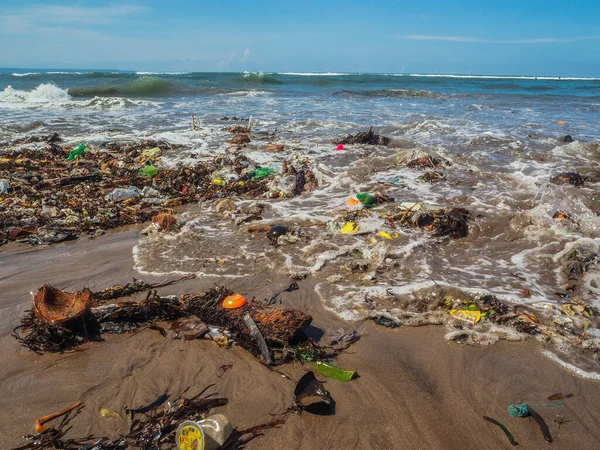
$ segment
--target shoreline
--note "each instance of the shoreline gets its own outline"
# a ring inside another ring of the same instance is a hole
[[[542,354],[540,342],[499,342],[486,347],[463,346],[445,341],[443,328],[434,326],[388,329],[367,323],[362,339],[335,360],[339,366],[357,371],[360,378],[347,383],[326,379],[326,387],[336,402],[335,416],[291,415],[279,429],[265,430],[264,435],[246,445],[247,449],[272,448],[445,448],[513,448],[499,428],[483,420],[483,414],[502,422],[525,448],[539,448],[547,446],[533,420],[510,417],[505,410],[510,403],[546,403],[548,396],[558,392],[575,394],[560,407],[537,409],[550,427],[555,448],[592,448],[600,442],[600,432],[595,425],[600,421],[600,392],[596,381],[579,378]],[[93,238],[85,238],[40,249],[10,244],[2,248],[5,264],[0,265],[0,276],[4,288],[0,297],[0,353],[3,357],[1,393],[5,406],[0,414],[0,447],[9,448],[26,443],[20,436],[31,433],[36,418],[77,401],[84,401],[85,409],[73,422],[73,430],[66,436],[82,436],[89,433],[114,435],[127,424],[123,421],[99,417],[99,408],[114,410],[146,404],[166,391],[175,396],[190,385],[194,394],[214,382],[213,392],[229,398],[229,404],[214,411],[230,417],[233,426],[241,429],[271,420],[270,414],[280,413],[292,404],[294,383],[267,369],[242,348],[225,350],[208,341],[181,342],[166,339],[152,329],[129,335],[108,336],[105,342],[87,344],[70,353],[37,355],[22,347],[9,335],[30,303],[29,292],[48,282],[70,291],[89,286],[92,290],[130,281],[134,276],[132,248],[137,243],[139,226]],[[298,308],[312,314],[315,337],[331,328],[353,327],[322,307],[311,278],[299,282],[300,290],[282,296],[283,305]],[[232,289],[259,298],[267,296],[289,279],[283,277],[271,279],[263,273],[248,277],[227,280],[225,284]],[[216,278],[193,279],[160,289],[160,293],[177,294],[202,291],[212,285]],[[312,365],[295,363],[277,368],[294,381],[299,379]],[[220,379],[214,374],[221,364],[234,364]],[[570,422],[557,426],[557,414]],[[157,277],[142,277],[147,281],[157,281]]]

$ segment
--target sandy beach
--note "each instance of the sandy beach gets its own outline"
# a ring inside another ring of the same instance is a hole
[[[327,379],[325,385],[336,403],[335,416],[290,415],[280,428],[268,430],[245,447],[249,449],[507,449],[512,447],[500,429],[482,419],[484,415],[497,419],[509,429],[522,448],[549,448],[532,418],[513,418],[505,410],[510,403],[547,403],[547,397],[558,392],[574,394],[563,406],[538,408],[555,439],[551,446],[556,449],[595,448],[600,441],[600,391],[596,382],[580,378],[541,355],[538,342],[502,342],[489,346],[463,346],[445,341],[442,327],[384,329],[368,322],[361,340],[339,357],[335,364],[358,371],[359,378],[346,383]],[[189,386],[193,394],[214,383],[210,391],[229,399],[229,404],[214,411],[227,415],[235,427],[241,429],[269,421],[272,414],[281,413],[292,404],[295,382],[312,366],[294,363],[277,368],[290,379],[264,366],[242,348],[223,349],[206,340],[182,341],[165,339],[156,331],[147,329],[136,334],[106,335],[106,341],[87,344],[63,354],[37,355],[20,346],[9,334],[30,304],[29,292],[47,282],[70,291],[86,287],[101,289],[139,276],[133,269],[132,247],[137,243],[139,228],[133,228],[94,238],[82,238],[77,241],[38,249],[10,244],[2,249],[0,272],[2,282],[0,354],[3,362],[0,368],[2,407],[0,414],[0,448],[11,448],[26,443],[20,436],[32,433],[36,418],[81,400],[85,407],[75,419],[69,436],[102,435],[117,436],[128,428],[124,420],[99,417],[100,407],[117,411],[146,404],[165,392],[176,395]],[[310,279],[299,282],[300,289],[282,296],[283,305],[304,310],[314,317],[309,333],[317,338],[332,327],[351,328],[354,324],[344,322],[322,307]],[[234,279],[228,286],[244,295],[260,297],[269,295],[286,280],[261,276]],[[163,289],[165,295],[207,290],[217,279],[195,278]],[[216,370],[223,364],[233,365],[219,378]]]

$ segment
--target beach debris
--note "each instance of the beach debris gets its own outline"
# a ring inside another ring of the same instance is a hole
[[[257,342],[265,363],[267,365],[271,365],[272,361],[270,353],[264,338],[261,333],[256,324],[249,313],[244,316],[244,320],[250,332],[250,334]]]
[[[67,159],[67,161],[72,161],[81,157],[84,153],[86,149],[85,145],[81,143],[77,147],[72,149]]]
[[[248,173],[248,177],[251,179],[259,179],[267,177],[274,174],[275,170],[271,167],[258,167]]]
[[[565,173],[560,173],[552,177],[550,180],[551,183],[559,185],[570,184],[578,187],[584,185],[584,181],[580,174],[576,172],[563,172]]]
[[[563,400],[569,398],[570,398],[574,395],[572,393],[564,394],[564,395],[561,393],[555,393],[557,394],[550,395],[548,398],[549,401],[553,402],[559,400]]]
[[[401,325],[395,320],[393,318],[380,315],[375,315],[377,316],[372,316],[368,318],[380,326],[383,326],[389,328],[395,328]]]
[[[65,163],[64,158],[70,149],[56,144],[40,149],[17,148],[0,151],[0,178],[9,182],[0,202],[0,244],[15,240],[33,245],[50,244],[73,238],[80,234],[92,234],[125,225],[149,221],[156,214],[177,205],[233,196],[255,198],[268,193],[268,179],[241,179],[251,170],[243,156],[233,159],[221,156],[205,161],[177,167],[161,167],[159,172],[155,173],[156,163],[146,164],[163,152],[172,150],[173,146],[163,141],[149,140],[128,144],[106,142],[102,147],[86,149],[85,158],[74,165]],[[224,179],[225,185],[219,186],[212,183],[215,174],[226,169],[232,179]],[[7,235],[11,226],[29,231],[27,236]],[[294,196],[294,190],[285,195]]]
[[[272,225],[267,232],[267,237],[271,243],[273,245],[277,245],[279,237],[280,237],[286,234],[290,231],[291,231],[289,227],[282,225]]]
[[[105,418],[111,418],[122,419],[122,416],[118,413],[114,411],[105,408],[101,408],[99,412],[100,417]]]
[[[335,379],[341,381],[349,381],[357,377],[356,371],[348,370],[344,369],[333,364],[328,361],[317,361],[312,364],[314,365],[316,371],[325,377]]]
[[[249,138],[248,134],[241,133],[239,134],[235,134],[230,141],[231,144],[240,145],[242,145],[250,142],[250,138]]]
[[[177,220],[172,214],[166,213],[161,213],[152,217],[152,222],[156,227],[159,232],[169,232],[175,230],[177,226]]]
[[[205,442],[205,450],[216,450],[222,447],[233,433],[233,428],[228,418],[222,414],[214,414],[198,422],[204,434]]]
[[[272,144],[274,145],[269,145],[265,147],[264,148],[265,151],[280,151],[284,149],[284,144]]]
[[[476,310],[475,311],[465,310],[459,310],[453,309],[448,313],[452,316],[458,319],[466,321],[472,324],[476,324],[481,318],[481,312]]]
[[[230,309],[235,309],[239,308],[243,306],[247,303],[246,299],[240,294],[231,294],[233,295],[229,295],[223,300],[222,304],[223,308]]]
[[[197,422],[189,420],[181,423],[178,428],[175,435],[175,441],[178,450],[206,450],[205,441],[205,436],[202,428]]]
[[[340,229],[340,233],[345,234],[355,234],[359,231],[360,227],[360,225],[356,224],[353,222],[348,222]]]
[[[422,203],[416,203],[406,202],[397,206],[387,213],[387,224],[393,227],[396,223],[404,227],[424,228],[433,232],[434,236],[439,237],[448,237],[456,239],[466,237],[469,231],[468,222],[472,215],[466,209],[460,208],[447,208],[436,205],[430,205]]]
[[[337,145],[336,150],[336,151],[340,151],[344,150],[344,145],[345,144],[341,143]]]
[[[33,296],[32,311],[37,318],[48,324],[59,324],[84,314],[92,306],[94,306],[93,294],[90,290],[86,289],[76,293],[67,293],[49,285],[45,285]]]
[[[537,424],[545,440],[549,442],[554,441],[550,433],[548,426],[541,416],[532,408],[532,406],[541,407],[561,406],[565,404],[562,402],[554,402],[556,403],[534,405],[526,404],[512,404],[508,406],[508,411],[511,416],[515,417],[519,417],[523,418],[531,416]]]
[[[349,134],[333,142],[334,144],[338,144],[346,145],[350,144],[377,145],[381,145],[385,146],[389,144],[390,138],[376,134],[373,130],[372,126],[365,132],[361,132],[354,134]]]
[[[328,392],[320,381],[315,376],[314,372],[308,371],[298,382],[294,391],[294,404],[302,411],[306,411],[314,414],[325,415],[333,415],[335,412],[335,403]]]
[[[361,203],[365,208],[370,208],[374,207],[378,205],[378,202],[376,197],[368,193],[358,193],[357,192],[356,197]]]
[[[223,287],[217,287],[203,293],[161,297],[154,291],[149,291],[145,299],[139,302],[133,301],[110,304],[101,304],[101,298],[113,298],[121,293],[129,293],[148,285],[139,284],[128,287],[119,286],[91,295],[92,300],[80,301],[91,298],[87,290],[72,294],[66,293],[44,285],[36,297],[50,298],[47,293],[52,292],[52,298],[64,299],[59,303],[33,301],[37,304],[47,305],[40,315],[32,310],[27,313],[13,332],[13,337],[34,352],[61,352],[90,341],[99,340],[102,333],[126,333],[142,328],[155,328],[163,335],[193,339],[207,333],[204,324],[208,324],[209,333],[215,341],[230,346],[234,341],[255,356],[262,355],[265,361],[273,361],[271,351],[276,351],[281,355],[277,360],[277,365],[293,359],[317,360],[333,357],[342,350],[322,347],[309,340],[302,331],[311,323],[313,317],[296,309],[270,306],[262,302],[250,302],[236,309],[226,309],[222,307],[223,300],[234,293]],[[160,325],[160,321],[176,321],[170,326]],[[45,317],[61,319],[53,322],[46,321]],[[263,346],[256,330],[268,346]],[[212,330],[227,330],[216,335]],[[250,323],[246,316],[250,317],[255,326]]]
[[[484,419],[496,425],[501,428],[501,429],[505,434],[513,446],[517,446],[518,444],[514,437],[505,426],[501,423],[492,418],[487,416],[483,416]]]
[[[560,143],[564,143],[566,144],[571,143],[575,141],[571,135],[566,135],[558,138],[558,140]]]
[[[54,419],[62,416],[77,408],[81,405],[81,402],[76,402],[74,404],[54,413],[49,414],[41,417],[37,419],[35,425],[35,429],[36,433],[42,433],[47,430],[43,425],[48,422]]]

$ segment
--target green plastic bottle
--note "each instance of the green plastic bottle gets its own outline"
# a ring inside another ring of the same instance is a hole
[[[334,379],[341,381],[349,381],[356,377],[356,372],[354,371],[344,369],[334,365],[326,361],[318,361],[313,364],[317,372],[326,377]]]
[[[86,146],[82,143],[75,147],[77,148],[72,149],[67,159],[67,161],[72,161],[81,156],[82,156],[86,148]]]
[[[274,169],[270,167],[260,167],[253,170],[249,173],[249,177],[253,179],[258,179],[266,177],[275,173]]]
[[[361,203],[365,208],[371,208],[375,206],[377,206],[377,201],[376,197],[368,193],[359,193],[355,195],[357,196],[356,197]]]

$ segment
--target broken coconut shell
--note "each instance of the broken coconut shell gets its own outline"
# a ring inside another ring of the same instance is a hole
[[[43,285],[35,295],[33,299],[32,312],[41,320],[47,323],[60,323],[81,315],[95,303],[91,291],[87,289],[74,293],[70,293],[62,291],[50,285]]]

